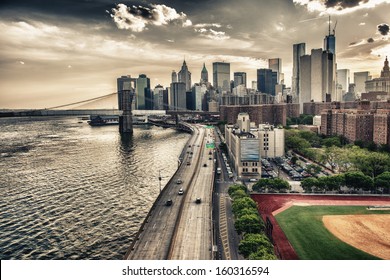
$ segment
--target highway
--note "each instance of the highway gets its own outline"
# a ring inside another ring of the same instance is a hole
[[[206,130],[203,126],[193,126],[194,132],[189,141],[180,166],[178,170],[165,187],[147,216],[140,230],[124,258],[137,260],[148,259],[210,259],[211,257],[211,207],[211,202],[213,167],[213,159],[209,160],[209,155],[205,144],[209,139]],[[178,192],[182,187],[184,194],[179,196]],[[201,198],[201,203],[196,203],[195,198]],[[172,201],[171,205],[166,205],[168,200]],[[176,183],[179,178],[183,183]],[[206,163],[206,168],[202,165]]]
[[[213,142],[212,134],[214,129],[206,128],[205,143],[203,143],[199,157],[199,163],[195,171],[195,176],[185,198],[184,205],[173,241],[171,251],[169,255],[169,259],[193,260],[205,260],[212,259],[212,215],[211,211],[212,207],[212,191],[214,175],[214,150],[206,147],[206,144]],[[196,201],[199,197],[200,201]]]

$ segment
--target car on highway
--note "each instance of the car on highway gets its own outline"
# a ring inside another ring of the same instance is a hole
[[[201,202],[201,198],[197,197],[199,198],[196,198],[195,202],[198,204],[202,203]]]
[[[184,182],[180,179],[177,179],[176,182],[176,184],[180,184]]]
[[[207,164],[205,163],[204,162],[203,167],[207,167]]]
[[[181,187],[178,192],[178,195],[183,195],[184,193],[184,191]]]
[[[172,200],[170,199],[168,199],[165,204],[167,206],[171,206],[172,204]]]
[[[188,165],[192,164],[188,161],[187,160],[187,165]]]

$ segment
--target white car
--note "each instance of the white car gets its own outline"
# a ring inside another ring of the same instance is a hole
[[[182,188],[178,191],[178,195],[183,195],[184,194],[184,190]]]

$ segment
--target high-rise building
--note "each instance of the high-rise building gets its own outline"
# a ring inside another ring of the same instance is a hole
[[[282,66],[282,62],[281,58],[273,58],[268,60],[269,66],[268,68],[272,70],[272,71],[277,73],[277,83],[280,84],[281,82]]]
[[[142,110],[151,109],[149,104],[153,104],[153,101],[150,86],[150,79],[144,74],[140,74],[138,78],[136,80],[136,93],[135,100],[136,106],[135,104],[137,110]]]
[[[186,110],[186,84],[182,82],[178,82],[174,83],[171,83],[170,94],[171,94],[170,99],[170,109],[173,110]]]
[[[119,110],[123,110],[123,106],[122,101],[123,100],[122,95],[122,91],[125,90],[134,90],[133,86],[132,88],[132,82],[135,87],[135,83],[136,79],[130,77],[132,76],[128,75],[126,76],[122,76],[119,78],[117,78],[117,85],[118,103],[118,108]]]
[[[236,87],[240,85],[244,85],[245,88],[247,85],[247,74],[244,72],[234,72],[234,87]]]
[[[195,84],[192,89],[193,96],[195,100],[194,101],[195,108],[193,110],[202,111],[202,105],[205,94],[207,90],[207,88],[205,84]]]
[[[341,86],[341,88],[344,93],[348,92],[350,81],[350,70],[348,69],[338,69],[337,72],[337,84]]]
[[[167,94],[167,90],[164,89],[162,85],[158,85],[154,88],[153,92],[154,98],[154,109],[157,110],[165,110],[167,109],[168,99]]]
[[[277,83],[277,72],[275,72],[270,69],[261,68],[263,69],[257,69],[257,81],[258,91],[262,92],[263,93],[267,93],[271,95],[275,96],[275,87]]]
[[[297,44],[293,44],[293,61],[292,82],[292,94],[295,100],[299,102],[300,96],[300,66],[300,57],[306,54],[305,49],[305,43],[301,43]]]
[[[363,93],[366,92],[365,87],[365,82],[371,79],[370,72],[366,71],[364,72],[355,72],[354,75],[355,93],[360,97],[362,92]]]
[[[314,102],[329,101],[340,101],[341,97],[336,96],[336,76],[334,56],[333,54],[321,49],[312,49],[310,56],[301,56],[300,79],[300,90],[301,94],[299,103],[301,104],[313,100]],[[307,66],[310,61],[310,67]]]
[[[225,92],[229,92],[230,90],[230,63],[220,62],[214,62],[213,65],[213,85],[216,90],[220,93]]]
[[[324,50],[331,54],[336,55],[336,43],[335,32],[336,24],[333,29],[333,34],[331,34],[330,17],[329,15],[329,30],[328,34],[324,39]],[[336,23],[337,25],[337,22]]]
[[[178,73],[178,82],[181,82],[186,84],[186,91],[191,91],[191,74],[189,71],[185,60],[184,59],[183,64],[181,69]]]
[[[303,113],[303,104],[311,101],[311,55],[302,55],[304,56],[300,56],[299,71],[299,81],[298,85],[299,91],[298,98],[300,106],[300,113]]]
[[[173,83],[178,82],[178,79],[177,74],[175,70],[173,70],[171,76],[171,82]]]
[[[208,72],[205,66],[205,62],[203,65],[203,68],[201,72],[201,84],[208,83]]]

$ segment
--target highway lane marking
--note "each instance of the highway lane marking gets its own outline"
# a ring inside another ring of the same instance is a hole
[[[229,260],[231,259],[230,253],[229,242],[228,234],[226,210],[225,197],[220,196],[220,213],[219,217],[220,225],[220,236],[226,259]]]

